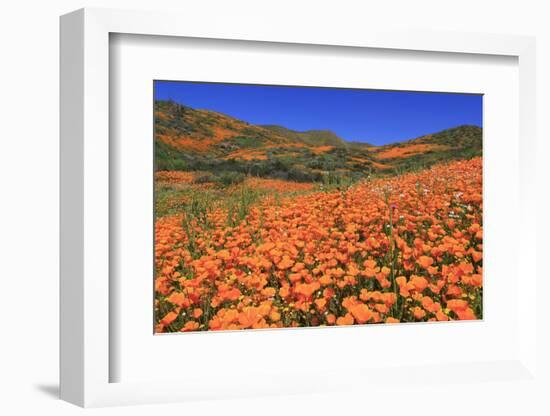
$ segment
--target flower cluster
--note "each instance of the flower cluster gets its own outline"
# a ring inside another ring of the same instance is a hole
[[[161,184],[191,184],[196,176],[196,174],[192,172],[174,171],[159,171],[155,173],[155,182]]]
[[[312,192],[278,198],[269,195],[254,204],[241,222],[229,225],[223,207],[213,208],[201,216],[191,217],[189,213],[161,217],[156,220],[155,239],[155,311],[157,332],[223,330],[457,320],[482,319],[482,159],[475,158],[436,166],[420,172],[362,181],[348,188]]]
[[[246,179],[245,185],[257,190],[274,191],[280,193],[286,193],[312,190],[314,188],[314,184],[309,182],[302,183],[298,182],[293,182],[284,180],[276,179],[270,179],[255,177],[251,177]]]

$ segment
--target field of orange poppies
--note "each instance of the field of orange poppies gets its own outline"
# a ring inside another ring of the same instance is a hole
[[[351,185],[327,186],[248,177],[241,183],[219,188],[197,184],[192,179],[193,173],[158,172],[156,180],[158,186],[172,187],[171,202],[176,208],[157,208],[155,231],[155,310],[156,332],[174,332],[438,321],[482,319],[482,259],[483,255],[482,198],[482,158],[477,158],[446,163],[417,172],[387,177],[367,178]]]

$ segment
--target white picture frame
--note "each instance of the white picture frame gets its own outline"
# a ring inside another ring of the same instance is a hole
[[[531,208],[536,198],[533,180],[535,162],[535,39],[528,37],[463,33],[404,32],[357,28],[331,33],[313,26],[306,31],[298,27],[281,27],[265,22],[217,22],[208,26],[203,19],[169,13],[126,11],[102,9],[83,9],[61,17],[61,340],[61,398],[83,407],[179,401],[208,398],[250,396],[268,394],[323,392],[347,390],[352,384],[369,389],[378,380],[384,384],[396,379],[416,379],[418,388],[436,375],[449,370],[461,381],[463,391],[482,385],[489,399],[499,400],[498,389],[486,387],[488,382],[506,381],[513,384],[541,388],[541,376],[537,371],[536,351],[537,347],[536,298],[535,239],[536,219]],[[321,382],[318,374],[304,374],[300,377],[273,376],[268,382],[243,381],[232,384],[226,374],[222,374],[218,383],[194,375],[175,382],[112,382],[110,367],[117,358],[110,348],[110,311],[114,308],[109,281],[111,263],[109,258],[110,220],[110,172],[113,168],[109,153],[109,105],[110,85],[109,56],[110,34],[121,34],[295,44],[394,50],[427,51],[441,54],[502,55],[518,58],[519,72],[519,201],[518,243],[513,249],[522,268],[524,286],[518,288],[518,302],[514,317],[518,326],[517,347],[508,360],[474,362],[458,364],[451,361],[414,367],[370,369],[368,374],[358,369],[331,369],[327,374],[331,382]]]

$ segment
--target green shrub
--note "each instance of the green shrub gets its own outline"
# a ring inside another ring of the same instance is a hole
[[[216,180],[224,186],[227,186],[239,184],[243,182],[244,182],[245,176],[243,173],[231,171],[227,171],[229,172],[223,172],[217,176]]]
[[[214,182],[216,181],[216,177],[214,175],[207,173],[208,174],[201,175],[195,178],[194,177],[193,183],[197,184],[201,184]]]

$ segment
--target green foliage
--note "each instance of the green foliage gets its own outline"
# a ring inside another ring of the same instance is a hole
[[[198,258],[203,254],[200,250],[197,243],[197,227],[204,229],[210,227],[209,214],[211,212],[213,201],[209,193],[197,192],[192,192],[190,198],[184,207],[183,212],[182,227],[188,238],[187,244],[187,248],[193,258]]]
[[[247,216],[251,207],[263,194],[262,192],[243,186],[236,192],[229,197],[225,202],[228,214],[227,219],[228,226],[236,226],[246,219]]]
[[[285,128],[286,127],[275,125],[263,125],[262,127],[286,138],[296,142],[316,146],[332,146],[346,148],[347,146],[346,142],[332,131],[328,130],[310,130],[301,132]]]
[[[155,216],[160,217],[181,212],[185,207],[185,200],[188,194],[188,191],[182,190],[177,190],[173,189],[169,186],[157,186],[155,190]]]
[[[186,160],[189,158],[186,155],[161,141],[155,140],[155,171],[170,170],[177,170],[184,171],[189,169],[189,165]]]
[[[216,181],[216,177],[213,175],[209,173],[196,177],[193,181],[193,183],[198,184],[200,184],[211,183]]]
[[[246,136],[239,136],[231,138],[231,142],[235,147],[242,148],[259,148],[263,145],[262,141],[258,140],[258,137],[255,135],[250,135]]]
[[[215,182],[216,181],[222,184],[223,186],[227,186],[239,184],[243,182],[245,178],[245,174],[238,172],[230,171],[228,172],[223,172],[215,178]]]
[[[359,174],[349,173],[346,174],[338,172],[328,172],[322,176],[322,184],[321,189],[325,191],[329,192],[335,189],[343,191],[347,189],[363,177],[363,176]]]

